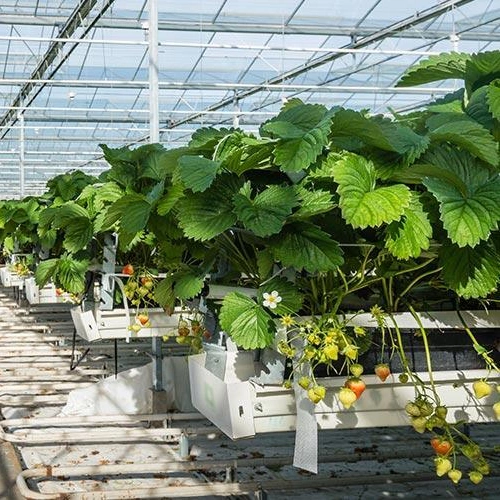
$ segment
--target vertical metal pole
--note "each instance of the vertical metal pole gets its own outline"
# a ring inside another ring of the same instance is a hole
[[[20,199],[24,198],[25,194],[25,171],[24,167],[25,159],[25,146],[24,123],[24,110],[19,110],[18,114],[19,128],[19,167]]]
[[[158,84],[158,7],[157,0],[149,0],[149,18],[148,37],[149,57],[149,99],[150,121],[150,143],[155,143],[159,142],[159,107]]]
[[[157,0],[149,0],[149,20],[148,33],[149,65],[149,88],[150,132],[150,143],[159,143],[159,98],[158,93],[159,89],[158,84],[158,5]],[[152,337],[152,351],[154,358],[153,390],[158,391],[164,390],[162,380],[163,376],[162,371],[162,339],[159,337]]]

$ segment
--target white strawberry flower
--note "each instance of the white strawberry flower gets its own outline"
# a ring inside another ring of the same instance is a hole
[[[263,304],[265,307],[269,307],[271,309],[275,309],[280,302],[282,301],[282,297],[278,295],[280,294],[275,290],[270,293],[265,292],[263,293],[263,297],[264,299]]]

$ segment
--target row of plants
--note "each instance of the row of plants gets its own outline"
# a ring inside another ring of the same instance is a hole
[[[87,272],[102,262],[104,239],[108,233],[118,233],[118,262],[132,278],[125,284],[128,300],[142,310],[141,325],[147,325],[147,306],[159,306],[169,312],[179,303],[204,295],[224,332],[243,350],[274,346],[297,366],[307,364],[310,375],[299,380],[313,402],[319,403],[326,394],[316,369],[327,367],[327,372],[348,376],[338,397],[346,409],[357,402],[364,389],[362,355],[373,346],[379,351],[379,361],[374,368],[382,381],[388,377],[393,356],[400,356],[401,382],[415,385],[415,397],[406,407],[411,423],[418,432],[432,431],[438,476],[446,474],[456,483],[461,478],[457,456],[466,456],[471,462],[470,480],[477,482],[489,469],[480,449],[454,424],[450,424],[432,378],[432,358],[428,331],[420,327],[416,333],[426,353],[430,382],[424,384],[408,359],[404,335],[391,319],[394,312],[407,311],[418,318],[417,311],[497,308],[500,271],[498,222],[500,218],[500,51],[473,54],[453,53],[432,57],[409,69],[397,85],[412,86],[447,79],[463,80],[464,87],[411,114],[384,116],[290,99],[276,116],[261,125],[258,136],[234,128],[200,128],[185,147],[168,150],[158,144],[115,149],[100,145],[111,168],[96,178],[77,171],[60,175],[48,182],[45,195],[0,204],[0,237],[4,250],[49,255],[36,265],[35,276],[40,287],[50,280],[71,293],[84,294]],[[463,324],[474,348],[491,375],[498,375],[497,356]],[[379,328],[352,327],[341,315],[369,309]],[[210,300],[210,287],[217,285],[253,288],[254,298],[236,289],[220,300]],[[498,389],[485,378],[474,383],[475,396],[482,399]],[[289,336],[276,345],[276,332],[285,327]],[[199,325],[181,324],[183,332]],[[499,417],[500,402],[492,406]]]

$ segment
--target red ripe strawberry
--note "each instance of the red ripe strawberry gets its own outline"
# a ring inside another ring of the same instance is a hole
[[[353,378],[349,378],[345,383],[344,386],[350,389],[356,394],[356,398],[359,399],[361,395],[364,391],[366,387],[365,381],[361,380],[363,379],[351,377]]]
[[[125,274],[130,276],[134,274],[134,267],[129,263],[130,264],[126,264],[122,269],[122,274]]]
[[[449,441],[447,439],[438,437],[435,437],[431,439],[430,443],[435,452],[439,455],[444,456],[448,455],[452,450],[453,448],[453,444]]]
[[[375,373],[382,382],[386,382],[385,381],[391,373],[389,366],[385,363],[380,363],[375,366],[374,371]]]
[[[138,320],[142,326],[146,325],[148,323],[149,319],[148,315],[146,314],[139,314],[137,317]]]

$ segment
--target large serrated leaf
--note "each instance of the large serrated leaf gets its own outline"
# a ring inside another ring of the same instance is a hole
[[[196,240],[203,241],[213,238],[227,229],[236,223],[237,217],[234,212],[233,198],[236,193],[241,187],[241,183],[236,179],[229,175],[219,177],[219,180],[203,193],[196,193],[191,196],[183,198],[178,202],[176,211],[180,226],[184,232],[185,236]]]
[[[250,298],[237,292],[232,292],[224,298],[220,312],[219,319],[222,328],[238,346],[247,349],[263,348],[272,345],[274,338],[275,327],[271,317],[262,307],[257,304]]]
[[[473,54],[466,63],[465,79],[465,83],[467,94],[470,95],[476,90],[482,86],[487,85],[495,79],[500,78],[500,51],[497,50],[493,51],[486,51]]]
[[[419,200],[417,193],[412,192],[409,206],[405,210],[401,220],[392,222],[387,228],[385,245],[389,252],[397,258],[406,260],[406,259],[418,257],[422,251],[428,249],[432,235],[432,227],[424,210],[422,205]]]
[[[496,79],[488,85],[487,90],[487,99],[489,110],[495,119],[500,120],[500,79]]]
[[[163,181],[172,170],[172,166],[169,155],[164,152],[163,148],[156,151],[150,152],[146,157],[142,159],[142,171],[139,178],[148,178],[157,181]]]
[[[500,276],[500,257],[493,247],[488,242],[484,242],[474,248],[468,247],[461,248],[455,245],[445,245],[440,250],[440,260],[442,267],[442,277],[445,283],[460,296],[466,299],[485,297],[490,293],[496,290],[498,281]]]
[[[92,239],[94,231],[94,227],[91,220],[85,217],[79,217],[71,220],[71,222],[65,229],[65,234],[63,244],[64,248],[70,252],[75,253],[85,248]]]
[[[215,161],[199,156],[182,156],[178,162],[179,173],[183,184],[194,192],[204,192],[212,183],[221,165],[219,161]]]
[[[59,259],[54,258],[40,262],[37,266],[35,272],[35,280],[38,286],[42,288],[48,283],[56,271],[59,263]]]
[[[184,195],[184,186],[181,184],[174,184],[168,188],[167,192],[159,201],[157,207],[157,213],[162,216],[167,214],[174,208],[177,203]]]
[[[200,275],[199,271],[188,270],[179,272],[174,275],[174,292],[177,298],[182,299],[189,299],[198,295],[202,290],[204,285],[205,275]]]
[[[488,130],[478,123],[466,120],[462,121],[456,121],[442,125],[431,132],[430,137],[433,142],[440,142],[444,141],[449,142],[466,150],[496,168],[498,168],[500,160],[498,149],[498,144]]]
[[[466,111],[467,115],[490,131],[492,131],[494,123],[493,116],[489,108],[487,99],[489,86],[483,86],[478,89],[471,95],[465,111]]]
[[[293,217],[295,219],[305,219],[330,211],[334,206],[331,193],[320,189],[309,190],[301,186],[295,186],[295,191],[301,202],[299,208],[294,212]]]
[[[192,150],[209,150],[213,149],[218,142],[226,136],[230,134],[234,129],[222,128],[218,129],[210,127],[203,127],[196,130],[191,137],[189,144],[189,148]]]
[[[338,142],[338,138],[357,138],[367,144],[388,151],[393,151],[399,154],[407,156],[408,161],[412,161],[419,156],[427,149],[429,142],[428,138],[419,135],[409,128],[387,119],[380,117],[369,117],[360,112],[346,109],[342,109],[337,111],[334,117],[331,132],[333,142]]]
[[[283,226],[288,216],[292,214],[292,209],[297,205],[298,201],[294,189],[291,187],[271,186],[258,194],[252,200],[251,193],[248,191],[249,183],[240,192],[235,195],[234,200],[235,212],[245,227],[258,236],[265,237],[279,232]]]
[[[85,276],[88,268],[89,262],[85,260],[77,260],[68,256],[64,256],[60,258],[57,271],[57,281],[65,291],[76,294],[83,293],[85,289]]]
[[[328,134],[330,129],[333,112],[327,110],[323,105],[303,104],[298,104],[292,107],[284,109],[279,115],[266,123],[261,128],[262,133],[281,139],[274,149],[275,162],[284,171],[296,172],[305,169],[311,165],[321,153],[328,142]]]
[[[276,258],[286,267],[292,267],[298,270],[304,269],[312,273],[319,272],[324,272],[337,269],[343,262],[342,252],[337,242],[326,233],[316,226],[312,224],[304,222],[297,222],[286,226],[283,230],[275,239],[270,246]]]
[[[163,307],[173,309],[175,304],[176,298],[173,288],[174,284],[174,279],[172,275],[166,275],[168,276],[158,282],[154,289],[154,295],[155,301]]]
[[[431,56],[427,59],[411,67],[405,72],[396,85],[400,87],[415,86],[436,81],[451,79],[465,79],[466,62],[472,57],[468,54],[452,52]]]
[[[120,229],[129,233],[134,233],[143,230],[146,226],[151,211],[152,205],[147,201],[143,195],[133,193],[124,196],[118,200],[109,208],[104,225],[107,228],[113,225],[115,222],[120,221]]]
[[[55,217],[54,221],[58,227],[64,227],[72,223],[72,219],[85,218],[89,219],[89,215],[87,210],[74,202],[68,202],[59,208]]]
[[[410,203],[410,191],[407,186],[400,184],[382,187],[376,187],[376,170],[372,162],[360,156],[353,154],[346,154],[334,164],[334,177],[338,185],[337,191],[340,196],[339,205],[345,220],[355,228],[377,227],[383,224],[398,220]]]
[[[428,177],[422,182],[440,203],[441,219],[450,239],[460,247],[477,245],[480,241],[488,238],[492,230],[497,229],[497,225],[500,218],[500,178],[466,152],[446,147],[435,149],[426,155],[426,161],[437,166],[441,169],[448,170],[461,179],[466,190],[465,192],[457,188],[456,184],[452,184],[444,178],[438,178]]]

